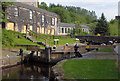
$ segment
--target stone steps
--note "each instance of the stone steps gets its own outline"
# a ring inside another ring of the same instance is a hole
[[[40,45],[46,46],[44,45],[46,45],[45,42],[39,42],[35,40],[32,36],[28,35],[27,34],[27,39],[31,41]],[[47,43],[47,45],[48,45],[48,44]]]

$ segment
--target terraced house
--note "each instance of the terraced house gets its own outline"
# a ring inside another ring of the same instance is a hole
[[[75,29],[75,24],[63,23],[60,22],[60,16],[55,13],[49,12],[45,10],[38,8],[37,0],[33,1],[35,2],[14,2],[13,5],[11,5],[7,6],[4,10],[5,10],[5,17],[8,21],[7,23],[3,23],[2,26],[2,28],[4,28],[8,30],[11,30],[23,33],[26,33],[26,30],[30,30],[38,33],[54,35],[65,35],[70,34],[71,30],[73,30],[74,27]],[[83,31],[84,32],[90,33],[89,32],[89,28],[87,26],[83,25],[81,25],[81,27]],[[15,0],[17,1],[19,0]]]
[[[5,23],[5,25],[1,27],[8,29],[6,30],[10,30],[17,31],[22,33],[26,33],[26,30],[31,30],[38,33],[46,34],[57,35],[58,33],[57,34],[58,30],[57,32],[58,28],[58,24],[60,21],[60,19],[58,15],[54,13],[50,12],[47,11],[39,8],[37,8],[37,4],[34,2],[33,4],[32,2],[30,3],[23,2],[25,3],[18,2],[14,2],[13,5],[6,6],[8,7],[5,10],[5,15],[6,19],[10,22]]]

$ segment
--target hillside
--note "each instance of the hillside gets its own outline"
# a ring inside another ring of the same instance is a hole
[[[3,29],[2,30],[2,48],[19,48],[21,47],[17,47],[13,46],[16,44],[31,45],[38,45],[40,44],[34,43],[31,41],[27,40],[24,36],[26,34],[24,34],[17,32],[9,30]],[[61,45],[65,45],[66,43],[70,44],[74,44],[76,42],[75,38],[71,38],[70,36],[59,36],[51,35],[39,34],[41,35],[51,39],[51,46],[53,46],[54,44],[54,39],[59,39],[58,45],[56,41],[55,45],[58,46]],[[36,36],[36,35],[33,35],[32,37],[39,42],[44,42],[46,41],[41,38],[37,37]],[[39,46],[42,48],[46,48],[42,45]]]
[[[9,30],[2,29],[2,48],[17,48],[13,46],[16,44],[20,44],[29,45],[37,45],[37,44],[30,41],[24,38],[26,37],[23,36],[24,34],[17,32]]]
[[[94,22],[97,18],[95,11],[90,11],[79,7],[69,6],[63,6],[59,4],[58,5],[52,4],[50,4],[49,8],[45,2],[43,2],[39,5],[38,6],[38,7],[44,9],[48,11],[53,12],[59,15],[60,16],[61,22],[68,23],[82,24],[86,25],[87,24],[91,24],[89,23]]]

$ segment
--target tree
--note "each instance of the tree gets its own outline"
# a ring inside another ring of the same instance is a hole
[[[53,3],[52,5],[51,2],[49,8],[53,8],[58,7]]]
[[[6,7],[13,4],[13,2],[0,2],[0,7],[2,7],[2,10],[0,10],[0,15],[1,19],[0,17],[0,22],[7,22],[7,19],[5,19],[5,11]]]
[[[75,34],[78,35],[81,31],[81,26],[79,21],[75,21]]]
[[[49,10],[59,15],[61,19],[61,22],[67,23],[71,23],[71,17],[69,11],[65,10],[66,9],[59,7],[55,7],[57,8],[53,8]]]
[[[109,23],[109,30],[110,36],[118,36],[118,29],[119,31],[118,24],[118,20],[114,19],[115,20],[112,19]]]
[[[108,24],[105,17],[103,13],[102,13],[101,17],[98,21],[98,25],[97,23],[95,30],[95,34],[99,34],[98,33],[102,35],[107,35],[108,33],[109,28],[108,30]]]
[[[88,24],[89,30],[90,32],[94,34],[95,33],[95,29],[97,24],[97,22],[92,23]]]
[[[45,2],[41,2],[41,3],[38,7],[38,8],[42,8],[43,9],[48,10],[48,7],[46,3]]]

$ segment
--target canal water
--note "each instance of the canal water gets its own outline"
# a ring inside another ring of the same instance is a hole
[[[52,72],[52,67],[53,65],[36,63],[37,64],[33,63],[27,63],[29,64],[24,64],[15,66],[10,68],[3,69],[2,72],[2,81],[56,81],[54,75],[53,70]]]

